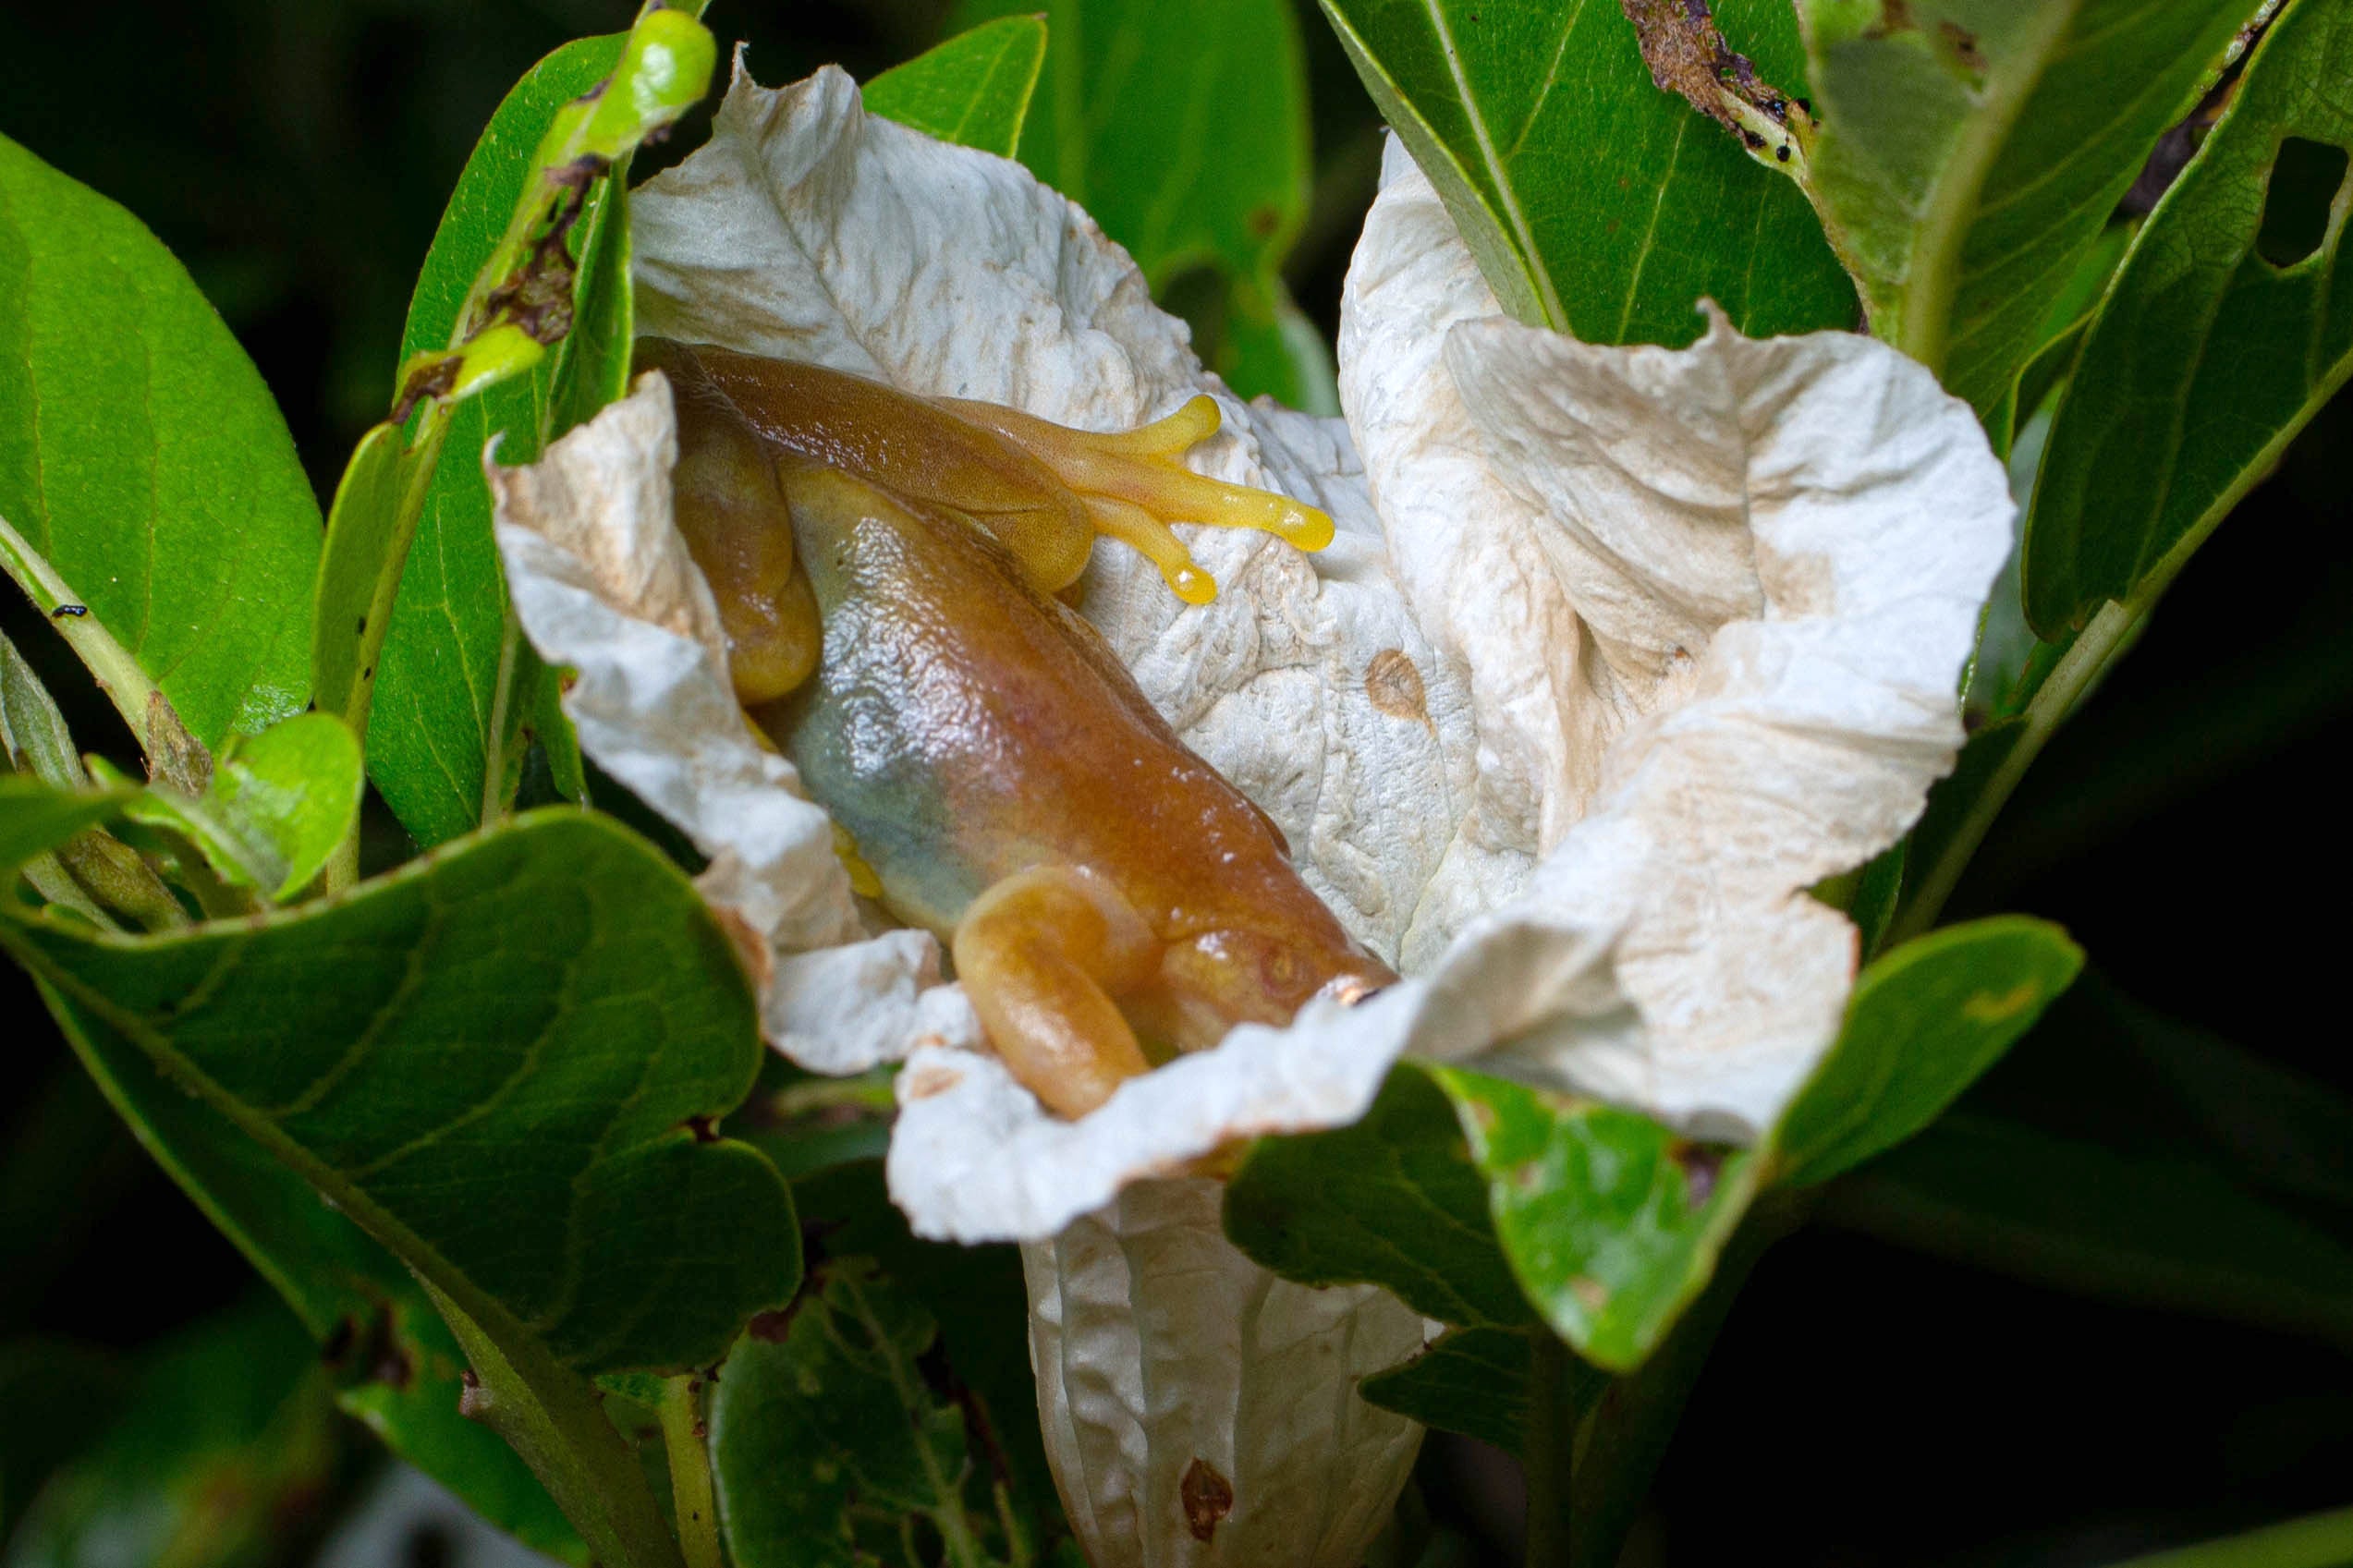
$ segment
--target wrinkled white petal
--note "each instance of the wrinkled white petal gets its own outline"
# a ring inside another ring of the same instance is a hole
[[[590,751],[713,857],[708,889],[767,953],[769,1035],[798,1060],[831,1072],[908,1054],[889,1180],[921,1234],[1037,1239],[1235,1136],[1344,1123],[1360,1113],[1398,1051],[1471,1060],[1738,1137],[1766,1125],[1835,1034],[1855,963],[1851,927],[1802,892],[1899,837],[1960,741],[1953,694],[1980,601],[2008,539],[2004,478],[1968,412],[1900,355],[1850,334],[1750,343],[1718,322],[1689,350],[1593,348],[1504,320],[1442,206],[1408,159],[1394,151],[1348,283],[1340,353],[1347,424],[1233,401],[1088,217],[1015,164],[865,118],[848,79],[831,71],[772,93],[738,76],[707,146],[633,202],[643,328],[881,376],[912,392],[988,398],[1083,428],[1129,428],[1204,390],[1220,398],[1226,430],[1191,457],[1203,471],[1311,498],[1335,515],[1339,541],[1313,559],[1259,535],[1189,530],[1221,596],[1188,609],[1129,552],[1099,547],[1085,608],[1189,743],[1265,808],[1289,835],[1302,874],[1356,933],[1413,977],[1363,1008],[1311,1010],[1287,1029],[1253,1028],[1143,1077],[1077,1124],[1050,1117],[989,1053],[928,935],[861,933],[823,819],[727,702],[708,599],[666,523],[667,401],[652,387],[555,446],[531,486],[502,480],[500,530],[525,627],[551,658],[582,672],[567,699]]]
[[[1354,1397],[1356,1381],[1410,1357],[1424,1343],[1424,1321],[1384,1293],[1366,1287],[1314,1289],[1282,1281],[1242,1258],[1219,1233],[1223,1184],[1201,1180],[1139,1182],[1102,1211],[1022,1250],[1044,1436],[1073,1527],[1097,1568],[1210,1568],[1213,1565],[1356,1568],[1386,1519],[1420,1445],[1420,1427]]]
[[[1392,547],[1425,628],[1468,671],[1484,768],[1473,810],[1488,841],[1543,856],[1512,902],[1492,901],[1430,967],[1466,998],[1511,993],[1534,1027],[1500,1054],[1519,1075],[1585,1089],[1722,1136],[1750,1136],[1767,1125],[1835,1034],[1855,965],[1852,927],[1800,890],[1861,863],[1904,833],[1962,740],[1954,694],[1985,590],[2006,551],[2010,498],[1973,417],[1920,366],[1870,339],[1836,332],[1761,342],[1740,338],[1717,316],[1690,349],[1593,347],[1504,319],[1431,185],[1394,142],[1343,303],[1342,391]],[[1608,930],[1607,977],[1633,1015],[1597,1019],[1586,1010],[1600,981],[1575,959]],[[1482,1051],[1455,1029],[1418,1049]]]

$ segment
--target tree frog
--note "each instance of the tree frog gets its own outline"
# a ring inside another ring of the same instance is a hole
[[[845,372],[649,337],[638,345],[638,365],[665,373],[678,411],[676,520],[718,600],[738,699],[835,820],[854,881],[897,918],[940,936],[994,1047],[1018,1079],[1061,1116],[1082,1116],[1158,1060],[1215,1043],[1237,1022],[1286,1023],[1311,996],[1358,1000],[1395,979],[1302,882],[1273,820],[1179,741],[1095,630],[1067,603],[1099,534],[1141,550],[1182,599],[1200,603],[1216,591],[1167,525],[1172,518],[1265,529],[1306,550],[1330,542],[1330,517],[1294,500],[1193,475],[1176,458],[1217,429],[1217,405],[1203,395],[1162,420],[1125,433],[1083,433],[992,405],[917,397]]]

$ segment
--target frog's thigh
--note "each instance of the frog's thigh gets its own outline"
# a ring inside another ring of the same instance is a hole
[[[1160,947],[1141,918],[1107,881],[1073,868],[1042,867],[1018,873],[993,885],[971,904],[953,934],[952,950],[958,976],[996,1051],[1016,1077],[1056,1114],[1076,1118],[1098,1107],[1122,1080],[1147,1072],[1149,1064],[1112,997],[1141,983],[1156,970]]]

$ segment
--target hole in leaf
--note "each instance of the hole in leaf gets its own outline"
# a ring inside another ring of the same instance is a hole
[[[2284,141],[2270,175],[2262,217],[2256,241],[2257,253],[2274,267],[2286,268],[2300,262],[2319,249],[2326,237],[2332,205],[2347,172],[2348,155],[2345,148],[2292,136]]]

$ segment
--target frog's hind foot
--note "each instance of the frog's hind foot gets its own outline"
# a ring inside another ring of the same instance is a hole
[[[995,1050],[1016,1078],[1055,1114],[1075,1119],[1099,1107],[1123,1080],[1147,1072],[1149,1064],[1113,997],[1142,983],[1157,967],[1160,948],[1142,918],[1116,889],[1102,879],[1071,867],[1042,867],[1014,874],[994,884],[970,905],[953,933],[952,953],[960,980]]]
[[[1200,567],[1168,524],[1178,521],[1268,532],[1304,551],[1319,551],[1333,541],[1335,527],[1327,513],[1284,495],[1209,479],[1181,466],[1182,455],[1216,432],[1222,420],[1217,403],[1204,394],[1161,419],[1125,432],[1091,432],[1074,430],[994,405],[957,400],[946,403],[954,411],[1018,444],[1051,468],[1083,503],[1097,532],[1129,545],[1153,562],[1176,595],[1189,603],[1207,603],[1217,592],[1213,578]]]

